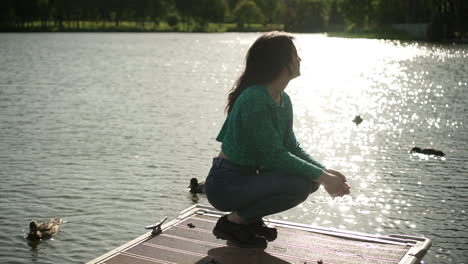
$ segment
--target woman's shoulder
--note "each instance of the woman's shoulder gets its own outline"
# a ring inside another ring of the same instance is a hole
[[[253,102],[257,104],[268,103],[268,99],[267,95],[264,90],[264,87],[260,85],[254,85],[246,88],[240,95],[237,100],[241,103],[243,104],[245,103],[249,104]]]
[[[288,94],[284,91],[282,93],[283,97],[286,101],[287,102],[291,103],[291,100]]]
[[[254,85],[247,87],[241,94],[239,98],[243,97],[246,98],[254,97],[255,98],[260,98],[265,96],[265,86],[261,85]]]
[[[243,112],[255,112],[265,110],[271,105],[271,99],[267,96],[270,96],[265,92],[263,87],[259,85],[253,85],[255,86],[250,86],[243,91],[236,101],[237,108]]]

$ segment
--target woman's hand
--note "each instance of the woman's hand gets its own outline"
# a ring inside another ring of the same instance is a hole
[[[341,173],[337,171],[330,169],[325,169],[325,171],[329,173],[337,176],[343,179],[343,180],[348,187],[348,192],[347,194],[351,193],[349,191],[350,187],[351,188],[347,181],[346,177]]]
[[[340,197],[350,193],[350,187],[347,183],[346,181],[346,177],[342,174],[336,171],[332,170],[325,170],[323,173],[316,181],[324,186],[325,190],[329,193],[331,197]]]
[[[345,176],[341,173],[337,171],[330,169],[325,169],[326,172],[332,174],[333,174],[343,179],[344,182],[347,182],[347,180]]]

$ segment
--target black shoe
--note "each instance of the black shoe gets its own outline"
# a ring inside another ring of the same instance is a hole
[[[213,230],[213,234],[219,239],[227,240],[231,242],[235,245],[239,247],[248,248],[266,248],[267,244],[266,240],[262,237],[258,236],[252,232],[250,227],[247,225],[234,223],[227,220],[227,214],[218,220]]]
[[[266,240],[271,241],[275,240],[277,237],[277,230],[276,228],[272,228],[267,226],[262,219],[261,219],[249,224],[249,226],[253,232],[257,235],[264,237]]]

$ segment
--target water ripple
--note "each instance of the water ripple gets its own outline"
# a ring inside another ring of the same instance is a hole
[[[219,144],[214,139],[223,121],[224,98],[242,67],[244,54],[258,34],[3,34],[0,46],[0,231],[8,238],[0,239],[1,263],[81,263],[92,259],[142,234],[145,226],[166,217],[173,218],[182,210],[196,202],[207,204],[206,196],[190,196],[186,188],[191,177],[205,178],[212,158],[219,150]],[[296,134],[305,149],[324,164],[344,172],[353,187],[352,196],[333,200],[322,189],[311,195],[307,201],[295,208],[271,217],[336,228],[373,233],[402,233],[428,236],[435,241],[425,260],[429,263],[459,263],[468,258],[467,243],[468,202],[466,177],[468,150],[467,141],[468,47],[410,42],[330,38],[321,35],[299,34],[297,41],[302,59],[302,76],[291,83],[287,91],[294,103]],[[44,220],[56,216],[64,217],[66,222],[55,238],[32,247],[24,239],[30,219]],[[409,154],[413,146],[440,148],[447,154],[445,158]],[[351,122],[356,114],[363,116],[364,122],[358,126]]]

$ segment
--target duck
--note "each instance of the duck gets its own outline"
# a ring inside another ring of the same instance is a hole
[[[204,181],[198,181],[197,178],[191,178],[190,183],[191,184],[187,187],[190,188],[190,192],[194,194],[199,193],[205,193],[205,190],[204,185],[205,185]]]
[[[410,152],[411,153],[419,153],[427,155],[441,156],[445,156],[445,153],[439,150],[431,149],[422,149],[418,147],[413,147]]]
[[[36,240],[47,239],[51,237],[56,234],[59,230],[59,226],[63,223],[63,219],[59,217],[57,218],[51,219],[45,222],[41,223],[39,223],[34,220],[30,222],[29,227],[30,231],[27,237],[30,240]]]
[[[352,122],[353,122],[357,125],[356,126],[362,123],[363,120],[360,115],[359,115],[355,116],[355,117]]]

